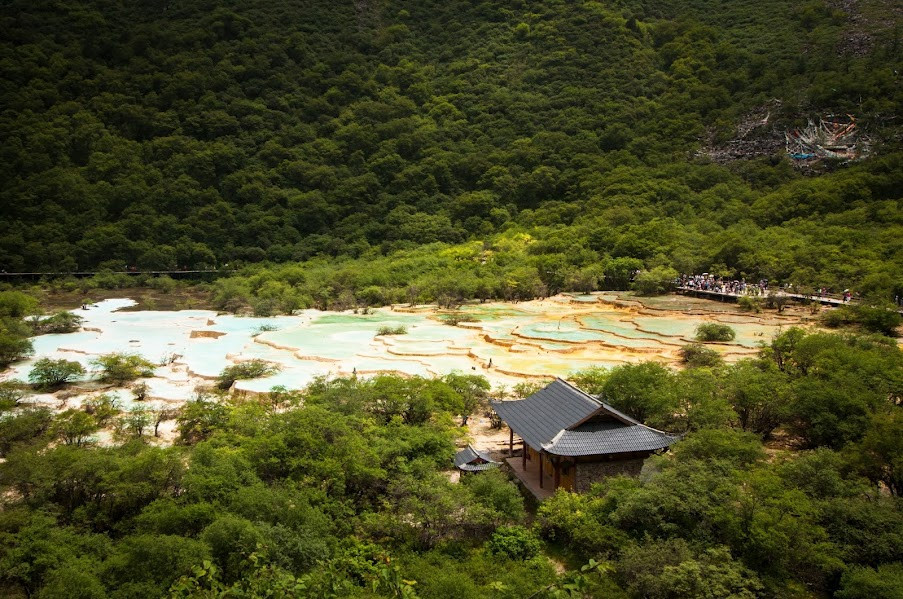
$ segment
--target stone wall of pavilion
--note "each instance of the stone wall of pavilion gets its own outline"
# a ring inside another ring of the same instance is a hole
[[[576,481],[575,490],[579,493],[586,492],[593,483],[599,482],[607,477],[623,474],[634,476],[639,475],[644,462],[644,456],[629,459],[594,462],[581,462],[576,465]]]

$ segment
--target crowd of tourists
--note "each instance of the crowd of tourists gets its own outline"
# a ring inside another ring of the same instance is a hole
[[[769,279],[761,279],[756,282],[747,282],[745,278],[737,279],[731,279],[714,275],[709,273],[692,275],[682,274],[675,282],[677,287],[685,289],[705,291],[740,296],[765,296],[769,294]],[[807,292],[803,294],[821,299],[831,295],[827,288],[822,287],[813,292]],[[793,284],[788,284],[775,290],[782,293],[801,293],[800,289],[794,289]],[[843,303],[849,303],[853,298],[853,294],[849,289],[845,289],[842,294]]]
[[[733,280],[707,273],[695,275],[681,275],[676,283],[678,287],[689,289],[701,290],[736,295],[765,296],[769,288],[769,279],[762,279],[754,283],[747,282],[744,278],[737,280]]]

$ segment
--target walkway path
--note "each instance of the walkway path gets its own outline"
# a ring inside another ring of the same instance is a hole
[[[775,296],[804,301],[815,301],[825,305],[839,306],[847,304],[842,298],[838,298],[826,296],[808,295],[779,291],[773,292]],[[708,297],[729,298],[735,301],[742,297],[763,297],[737,293],[723,292],[712,290],[708,290],[691,287],[677,287],[676,292],[681,293]]]

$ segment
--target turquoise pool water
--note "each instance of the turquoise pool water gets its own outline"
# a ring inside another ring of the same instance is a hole
[[[402,312],[384,308],[369,314],[329,313],[307,310],[292,316],[261,318],[221,315],[206,310],[121,312],[121,308],[134,304],[128,299],[107,300],[77,314],[84,318],[84,330],[67,335],[47,335],[34,338],[35,356],[1,375],[25,380],[35,360],[45,356],[75,360],[90,368],[91,360],[110,351],[136,353],[155,363],[166,363],[149,382],[154,401],[179,401],[189,398],[196,384],[216,377],[225,367],[244,360],[261,359],[279,365],[279,372],[269,377],[236,383],[238,389],[265,391],[275,386],[302,388],[315,377],[390,372],[424,376],[442,375],[454,370],[486,375],[495,384],[510,385],[532,377],[565,376],[578,369],[649,359],[674,363],[679,345],[692,338],[699,323],[712,321],[729,322],[738,333],[729,355],[744,356],[779,330],[777,325],[738,314],[725,314],[720,306],[709,315],[696,312],[706,301],[693,301],[693,314],[644,312],[634,306],[617,308],[597,300],[615,298],[604,294],[569,296],[513,305],[486,304],[466,306],[461,310],[477,319],[455,327],[441,323],[436,312],[427,308]],[[404,326],[407,334],[377,337],[378,328]]]

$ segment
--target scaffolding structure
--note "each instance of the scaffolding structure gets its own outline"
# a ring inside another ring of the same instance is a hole
[[[792,130],[785,133],[786,152],[793,159],[802,160],[835,159],[849,161],[862,159],[869,154],[869,140],[858,132],[855,116],[848,115],[829,115],[824,118],[819,118],[817,123],[810,119],[806,128]]]

